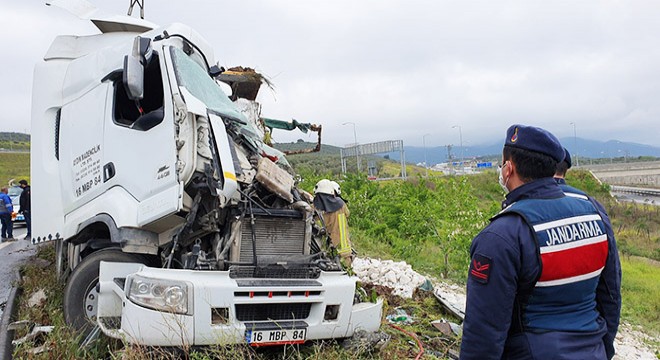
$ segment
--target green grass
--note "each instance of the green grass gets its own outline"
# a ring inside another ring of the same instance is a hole
[[[20,179],[26,179],[29,183],[30,175],[30,153],[10,153],[0,152],[0,186],[6,186],[9,180],[14,179],[17,184]]]
[[[0,151],[30,151],[30,135],[22,133],[11,132],[0,132]]]
[[[643,326],[646,331],[650,333],[660,334],[660,267],[657,263],[653,264],[645,259],[622,257],[621,260],[623,276],[622,287],[622,296],[623,300],[622,311],[622,318],[634,324]]]
[[[28,142],[10,141],[4,141],[0,140],[0,149],[2,149],[5,151],[20,151],[25,152],[30,150],[30,143]]]
[[[22,269],[22,284],[23,294],[19,300],[17,320],[28,320],[39,325],[54,325],[54,330],[43,339],[28,342],[15,347],[13,358],[18,359],[63,359],[86,358],[102,358],[106,348],[118,348],[120,344],[116,341],[105,338],[89,349],[84,349],[79,346],[81,340],[79,336],[65,324],[62,309],[63,284],[57,281],[53,266],[55,258],[54,243],[40,246],[35,256],[37,260],[29,261]],[[45,291],[46,300],[33,306],[28,306],[27,303],[31,296],[41,290]],[[44,344],[49,350],[43,354],[29,354],[30,349]],[[15,335],[15,339],[27,334],[27,329],[20,329]],[[39,265],[40,261],[44,265]]]
[[[355,175],[340,178],[343,194],[349,201],[352,242],[360,255],[408,262],[419,272],[436,277],[443,277],[457,283],[463,283],[467,275],[468,250],[472,237],[485,226],[489,217],[497,212],[503,196],[494,171],[462,177],[454,176],[423,178],[420,172],[405,181],[372,182]],[[586,172],[570,172],[569,183],[594,195],[606,206],[615,225],[615,231],[622,252],[623,282],[622,290],[623,304],[622,320],[645,327],[644,331],[654,336],[660,332],[660,268],[657,264],[627,256],[640,253],[653,255],[658,246],[658,235],[660,231],[658,208],[629,204],[618,204],[609,197],[607,186],[600,185]],[[35,264],[29,264],[25,271],[25,295],[21,302],[20,318],[57,326],[57,331],[46,338],[46,342],[55,348],[50,354],[41,356],[27,356],[27,348],[40,343],[31,343],[17,349],[15,358],[45,359],[54,356],[62,358],[110,358],[147,359],[154,354],[152,350],[139,347],[124,348],[117,342],[106,339],[91,349],[80,349],[75,334],[64,325],[61,307],[62,285],[55,281],[52,268],[34,268]],[[394,359],[414,357],[416,350],[409,337],[391,328],[384,322],[381,329],[394,337],[382,352],[371,354],[345,350],[335,342],[316,342],[306,346],[285,348],[277,350],[256,351],[246,346],[188,349],[187,356],[191,359],[233,358],[272,359],[354,359]],[[440,354],[458,340],[438,337],[438,332],[430,327],[430,321],[447,316],[433,297],[423,296],[413,300],[404,300],[384,294],[387,299],[384,316],[399,306],[403,307],[418,321],[405,329],[413,330],[425,344],[429,344]],[[46,288],[50,295],[47,302],[36,308],[25,309],[25,299],[39,288]],[[310,191],[321,175],[315,173],[303,173],[302,187]],[[47,246],[40,248],[38,256],[52,261],[52,250]],[[16,167],[29,163],[29,157],[18,161],[15,154],[11,154]],[[162,351],[156,358],[177,358]],[[434,358],[425,354],[426,359]]]
[[[660,261],[660,206],[645,204],[639,204],[627,202],[617,202],[610,194],[608,185],[599,183],[589,172],[580,170],[570,170],[567,177],[567,182],[573,186],[583,190],[603,204],[606,209],[612,223],[619,250],[623,255],[629,255],[640,256]]]

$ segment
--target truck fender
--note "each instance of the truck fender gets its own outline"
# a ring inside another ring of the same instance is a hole
[[[95,223],[101,223],[105,224],[109,232],[110,236],[110,241],[114,243],[120,243],[121,239],[118,229],[113,219],[110,215],[106,214],[99,214],[91,218],[90,218],[79,224],[77,233],[81,234],[86,228]],[[85,242],[84,240],[80,242]]]
[[[82,233],[86,228],[96,223],[104,223],[108,230],[110,236],[109,240],[111,244],[120,244],[124,252],[147,254],[156,255],[158,252],[158,234],[145,230],[133,228],[118,228],[115,223],[114,219],[109,214],[99,214],[79,224],[78,234]],[[93,237],[78,241],[78,243],[85,242]]]

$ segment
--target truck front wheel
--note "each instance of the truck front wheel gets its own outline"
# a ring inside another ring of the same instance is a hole
[[[67,282],[64,292],[63,303],[64,317],[67,324],[86,335],[93,327],[96,321],[98,294],[96,287],[98,283],[100,261],[117,262],[130,262],[147,264],[147,260],[142,256],[137,254],[125,253],[116,248],[106,248],[95,252],[84,258],[73,271]]]

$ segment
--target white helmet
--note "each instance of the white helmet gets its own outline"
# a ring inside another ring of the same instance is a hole
[[[340,196],[341,194],[341,190],[340,186],[337,182],[333,181],[331,181],[333,188],[337,196]]]
[[[323,179],[319,181],[318,181],[314,188],[314,193],[315,195],[320,193],[323,194],[334,195],[335,191],[335,186],[333,185],[333,181],[331,181],[327,179]]]

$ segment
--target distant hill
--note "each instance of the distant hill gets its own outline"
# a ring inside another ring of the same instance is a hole
[[[30,142],[30,136],[29,134],[13,132],[0,132],[0,141],[5,141],[26,142]]]
[[[577,146],[583,150],[577,153],[580,159],[608,159],[612,158],[616,161],[633,160],[643,157],[647,160],[660,157],[660,148],[642,144],[612,140],[606,142],[577,138]],[[451,157],[455,161],[461,159],[476,159],[480,161],[497,161],[501,158],[502,144],[498,144],[460,147],[452,146],[450,150]],[[410,164],[416,164],[423,163],[425,156],[430,165],[448,161],[448,150],[446,146],[436,147],[428,147],[404,146],[404,154],[406,162]],[[333,155],[325,160],[331,162],[334,169],[339,165],[340,147],[323,144],[320,152],[316,153],[296,155],[291,155],[287,157],[294,165],[304,163],[314,159],[317,163],[323,155]],[[281,150],[295,150],[314,147],[315,143],[306,142],[276,143],[275,147]],[[559,139],[574,156],[576,154],[573,150],[574,138],[570,137]],[[395,161],[399,161],[399,152],[387,154],[380,154],[380,157],[385,157]],[[349,161],[349,166],[354,165],[352,157]]]
[[[0,132],[0,151],[29,151],[30,147],[30,135],[28,134],[12,132]]]
[[[281,143],[275,143],[274,147],[282,151],[288,151],[313,148],[317,145],[315,143],[300,141],[299,142]],[[340,155],[340,148],[332,145],[322,144],[321,147],[321,151],[316,154],[329,155]],[[295,154],[291,156],[296,156]]]
[[[324,144],[322,144],[321,151],[317,152],[291,155],[287,155],[287,159],[297,172],[301,174],[314,174],[324,176],[338,176],[342,171],[341,164],[340,147]],[[379,175],[386,177],[394,177],[399,176],[400,170],[398,162],[392,162],[377,156],[370,155],[361,157],[361,170],[366,173],[369,162],[376,167]],[[303,142],[297,142],[295,143],[285,143],[275,144],[275,147],[280,150],[293,150],[313,148],[317,143]],[[356,157],[352,156],[346,159],[346,172],[353,173],[357,171]],[[422,171],[421,168],[410,167],[409,172]]]
[[[580,158],[601,159],[607,159],[611,158],[618,159],[633,159],[641,157],[650,157],[655,158],[660,157],[660,147],[615,140],[601,141],[579,138],[567,137],[559,139],[574,157],[577,154]],[[486,160],[500,159],[503,143],[496,143],[491,145],[465,146],[462,148],[456,145],[451,147],[451,155],[453,159],[459,159],[462,157],[466,159],[478,158]],[[448,158],[448,152],[446,146],[436,147],[427,147],[426,150],[422,147],[408,146],[404,147],[406,161],[412,163],[424,163],[425,151],[428,164],[434,164],[446,162]],[[391,159],[398,159],[398,153],[389,154]]]

